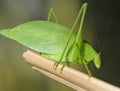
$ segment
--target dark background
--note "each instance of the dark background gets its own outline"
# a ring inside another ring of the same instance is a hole
[[[81,6],[84,2],[88,2],[88,8],[86,16],[86,18],[83,31],[83,37],[95,47],[98,52],[102,52],[102,66],[100,70],[97,70],[93,65],[93,76],[99,78],[117,86],[120,86],[120,59],[119,54],[120,56],[120,30],[119,26],[120,26],[119,20],[120,14],[120,6],[118,1],[108,0],[81,0],[83,1],[77,0],[25,0],[0,0],[0,29],[2,29],[16,26],[16,25],[32,20],[38,20],[45,19],[47,18],[47,14],[50,8],[53,7],[56,11],[58,17],[62,25],[66,26],[70,28],[71,28],[77,14]],[[0,91],[56,91],[54,90],[61,91],[67,91],[65,90],[73,91],[72,89],[61,84],[48,78],[43,75],[36,72],[32,71],[31,66],[25,63],[23,58],[22,57],[22,53],[28,49],[20,44],[12,40],[7,39],[2,36],[0,36]],[[103,52],[102,49],[103,45],[104,47]],[[96,33],[95,31],[97,31],[97,35]],[[105,42],[104,44],[104,40],[106,40]],[[77,27],[76,30],[77,32]],[[96,38],[98,37],[99,39]]]
[[[119,62],[120,58],[119,59],[120,52],[120,35],[119,37],[120,31],[120,26],[119,28],[120,24],[119,21],[120,11],[120,7],[118,1],[108,0],[88,0],[89,5],[91,8],[91,13],[93,14],[95,22],[95,26],[99,36],[100,40],[100,44],[102,44],[104,39],[105,32],[108,31],[107,33],[108,33],[106,37],[107,37],[106,40],[105,46],[103,52],[102,58],[103,58],[102,62],[102,66],[100,71],[97,75],[99,74],[99,78],[103,79],[107,81],[117,85],[120,86],[120,77],[119,79],[120,75],[120,65],[119,67],[120,61]]]

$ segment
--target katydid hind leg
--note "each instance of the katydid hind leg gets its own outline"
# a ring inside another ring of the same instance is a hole
[[[84,17],[83,11],[85,11],[87,6],[87,3],[84,3],[81,8],[75,21],[72,27],[67,40],[62,54],[59,61],[55,62],[54,66],[58,67],[56,66],[60,65],[58,64],[61,63],[62,60],[65,55],[65,52],[68,50],[66,50],[69,44],[69,42],[71,38],[76,25],[77,25],[79,18],[83,15]],[[61,69],[62,71],[64,67],[66,63],[65,63],[64,63]],[[65,62],[69,61],[67,60],[65,60]],[[82,16],[82,18],[83,18],[83,17]],[[82,28],[82,27],[81,26],[81,28]],[[78,36],[78,35],[77,34],[77,36]],[[76,40],[75,39],[75,41],[76,41]],[[74,43],[74,42],[73,41],[73,43]]]
[[[71,29],[70,33],[66,42],[65,47],[62,54],[60,60],[58,61],[60,62],[56,62],[56,66],[58,66],[59,63],[60,63],[64,56],[67,48],[69,44],[69,42],[71,38],[76,25],[77,25],[78,21],[80,17],[84,19],[80,19],[83,20],[84,20],[85,12],[87,7],[87,3],[84,3],[81,8],[75,21]],[[64,67],[64,64],[66,63],[64,63],[61,69],[61,71]],[[83,25],[80,25],[81,29],[83,28],[81,26]],[[68,60],[64,61],[67,63]],[[80,34],[79,33],[79,35],[80,35]],[[78,36],[78,35],[77,34],[77,36]],[[76,40],[75,39],[75,41],[76,41]],[[74,43],[74,42],[73,41],[73,43]],[[73,44],[72,43],[72,45],[73,45]]]
[[[48,16],[47,20],[50,21],[52,17],[53,16],[55,20],[56,23],[60,23],[59,22],[54,9],[52,8],[51,8],[48,14]]]
[[[84,4],[83,5],[80,10],[76,21],[78,21],[79,17],[81,19],[79,28],[78,33],[76,37],[75,42],[71,45],[73,45],[70,51],[69,52],[73,54],[71,55],[74,55],[72,59],[73,59],[73,62],[76,57],[76,60],[79,59],[79,62],[77,63],[81,63],[82,59],[81,52],[80,54],[81,49],[81,45],[82,41],[81,33],[83,26],[83,24],[84,20],[87,7],[87,3],[86,3]],[[78,53],[78,51],[79,51],[79,52]]]
[[[83,25],[85,17],[85,15],[87,7],[87,3],[83,4],[83,5],[80,10],[77,18],[75,22],[76,24],[78,21],[80,17],[81,19],[79,28],[78,33],[75,40],[75,44],[78,45],[79,48],[76,49],[79,49],[80,52],[81,49],[82,37],[81,37]],[[88,66],[85,61],[84,59],[83,62],[87,71],[90,77],[92,75],[90,70]],[[78,58],[80,59],[79,62],[81,63],[82,58],[80,57]],[[74,27],[76,25],[73,25],[73,29]],[[81,57],[80,53],[79,54]],[[63,67],[62,66],[62,68],[63,68]]]
[[[81,35],[82,35],[83,24],[85,19],[85,16],[87,8],[87,3],[85,3],[81,9],[80,15],[79,18],[81,18],[79,28],[75,42],[76,43],[80,43],[78,42],[82,41]]]

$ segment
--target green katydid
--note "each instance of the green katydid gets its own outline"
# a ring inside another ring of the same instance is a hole
[[[62,71],[66,63],[73,63],[84,64],[86,68],[89,75],[90,77],[91,75],[91,73],[89,68],[88,65],[91,61],[93,61],[96,67],[99,68],[100,68],[101,64],[100,53],[97,53],[95,50],[89,43],[82,39],[82,29],[85,15],[88,3],[84,3],[81,8],[75,21],[71,29],[70,29],[59,24],[59,22],[56,16],[55,12],[53,8],[51,8],[49,14],[48,12],[48,17],[47,21],[41,20],[27,22],[19,25],[15,27],[10,29],[6,29],[0,30],[0,34],[1,34],[6,37],[13,39],[27,47],[28,47],[36,51],[41,53],[41,55],[45,57],[50,59],[55,60],[54,66],[55,68],[60,64],[58,63],[63,63],[63,65],[61,68]],[[81,20],[79,28],[78,33],[76,33],[74,31],[75,27],[78,22],[79,18]],[[55,19],[56,22],[52,22],[50,21],[51,17],[51,15],[53,15]]]

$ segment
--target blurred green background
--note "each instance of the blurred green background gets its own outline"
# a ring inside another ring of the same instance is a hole
[[[103,45],[104,37],[105,35],[106,39],[107,39],[103,50],[102,59],[102,66],[100,70],[97,70],[94,66],[93,68],[94,72],[93,73],[94,76],[101,79],[113,84],[117,86],[120,86],[120,42],[120,25],[119,21],[120,13],[120,6],[118,2],[117,1],[109,0],[56,0],[0,0],[0,29],[8,28],[13,27],[21,23],[32,20],[38,20],[45,19],[47,18],[47,14],[50,8],[53,7],[56,11],[56,12],[61,24],[70,28],[71,28],[72,25],[79,10],[81,6],[84,2],[88,2],[89,6],[88,7],[83,34],[83,37],[87,40],[100,52]],[[24,62],[24,60],[22,57],[23,52],[29,49],[16,42],[3,37],[4,36],[0,36],[0,91],[57,91],[74,91],[72,89],[46,77],[43,75],[36,72],[32,71],[31,66]],[[94,31],[97,31],[97,35],[99,38],[101,48],[99,50],[97,37],[96,36],[96,32]],[[106,37],[105,33],[108,29],[107,35]]]

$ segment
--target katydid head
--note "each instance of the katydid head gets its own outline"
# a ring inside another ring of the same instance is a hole
[[[101,49],[101,51],[97,54],[96,55],[94,59],[94,63],[97,68],[99,69],[101,65],[101,57],[100,56],[102,55],[105,45],[106,40],[108,33],[111,22],[111,18],[108,22],[108,23],[105,34],[104,33],[104,38],[102,47],[100,48],[100,45],[98,37],[97,36],[99,51]],[[96,32],[96,34],[97,34],[97,33]]]
[[[96,55],[94,59],[94,62],[95,66],[99,69],[101,66],[101,53],[100,53],[96,54]]]
[[[94,63],[97,68],[100,68],[100,65],[101,65],[101,58],[100,57],[102,55],[103,52],[105,47],[106,40],[108,35],[108,32],[112,21],[111,19],[109,19],[108,23],[106,28],[106,30],[103,38],[103,44],[102,47],[100,47],[100,42],[98,36],[96,36],[98,41],[98,47],[99,47],[99,50],[100,52],[95,56]],[[96,33],[96,35],[98,34]],[[101,51],[100,50],[101,50]]]

